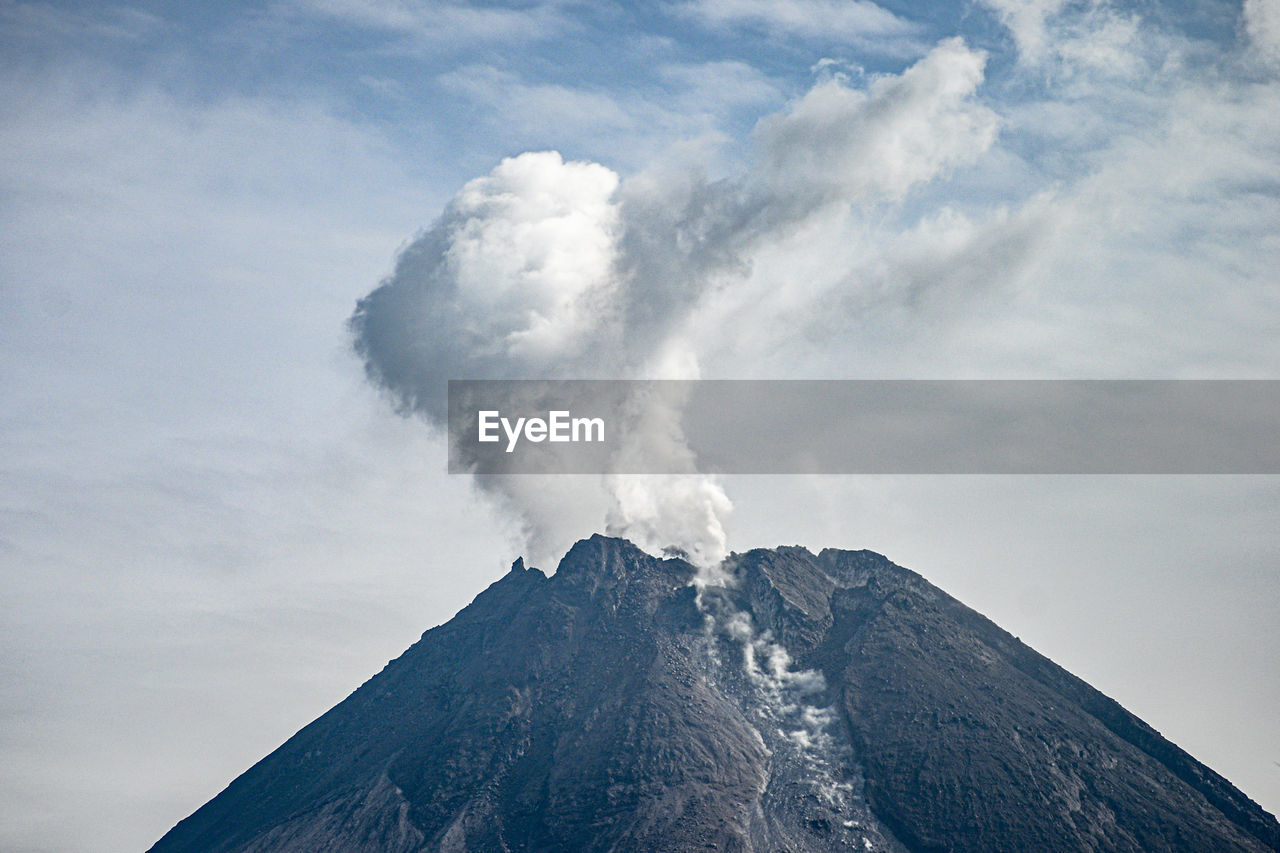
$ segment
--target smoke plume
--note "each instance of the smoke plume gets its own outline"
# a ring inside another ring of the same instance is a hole
[[[699,378],[698,341],[689,339],[690,320],[710,293],[744,280],[756,251],[785,238],[823,210],[897,200],[913,187],[982,153],[996,137],[996,116],[972,98],[983,77],[984,55],[950,38],[900,75],[881,77],[859,90],[836,78],[820,83],[788,109],[758,123],[753,164],[735,179],[710,180],[700,173],[645,172],[625,180],[603,164],[566,161],[555,151],[526,153],[504,160],[487,175],[467,182],[436,222],[403,250],[391,275],[359,303],[349,323],[370,380],[388,392],[399,410],[444,427],[447,379]],[[480,487],[521,518],[535,559],[559,553],[574,539],[598,529],[601,522],[650,550],[677,549],[702,566],[715,565],[727,552],[725,522],[732,505],[718,482],[700,475],[679,431],[679,400],[639,404],[620,453],[656,449],[687,467],[688,474],[652,476],[476,478]]]

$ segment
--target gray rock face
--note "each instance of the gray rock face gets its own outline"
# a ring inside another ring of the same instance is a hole
[[[871,552],[763,550],[730,557],[726,584],[695,583],[695,569],[683,560],[652,558],[625,541],[597,536],[575,545],[552,578],[518,563],[450,622],[429,631],[401,657],[240,777],[156,844],[152,851],[693,851],[909,851],[1280,850],[1280,824],[1243,794],[1113,702],[914,574]]]

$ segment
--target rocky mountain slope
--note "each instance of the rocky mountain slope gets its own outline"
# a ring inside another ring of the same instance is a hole
[[[551,578],[520,563],[444,626],[439,626],[339,704],[253,767],[154,845],[154,853],[173,851],[744,851],[1027,851],[1280,850],[1280,824],[1246,796],[1115,703],[916,575],[873,553],[783,548],[731,556],[719,579],[702,578],[683,560],[650,557],[626,541],[598,536],[575,545]]]

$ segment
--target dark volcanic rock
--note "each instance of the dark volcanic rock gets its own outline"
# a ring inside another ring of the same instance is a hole
[[[682,560],[652,558],[625,541],[598,536],[574,546],[552,578],[521,564],[334,708],[269,755],[158,842],[152,851],[658,851],[891,850],[895,851],[1280,850],[1280,825],[1247,797],[1112,701],[920,578],[872,553],[783,548],[731,556],[727,586],[693,585],[695,570]]]

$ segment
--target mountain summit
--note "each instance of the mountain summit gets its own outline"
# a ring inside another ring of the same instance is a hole
[[[683,560],[654,558],[624,540],[596,536],[575,544],[551,578],[519,561],[450,622],[435,628],[342,702],[294,736],[158,841],[151,851],[273,851],[403,853],[414,851],[1028,851],[1280,851],[1280,824],[1250,799],[1123,708],[918,576],[871,552],[782,548],[732,555],[712,582]]]

